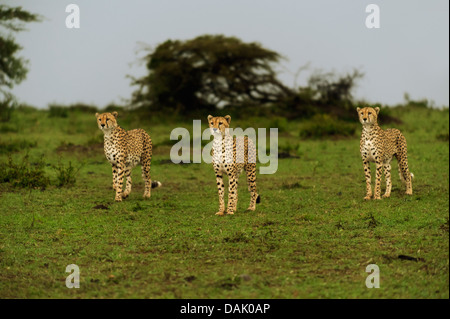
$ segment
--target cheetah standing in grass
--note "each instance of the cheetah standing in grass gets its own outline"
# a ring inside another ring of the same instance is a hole
[[[238,187],[238,179],[241,172],[245,170],[247,175],[248,189],[251,194],[250,206],[248,208],[249,211],[255,211],[255,204],[260,202],[260,197],[257,192],[256,185],[256,148],[252,140],[245,136],[242,138],[233,138],[229,132],[229,126],[231,119],[229,115],[222,117],[214,117],[209,114],[208,119],[209,127],[214,137],[212,153],[212,162],[216,176],[219,198],[219,210],[215,215],[224,215],[225,211],[223,174],[226,174],[229,178],[227,214],[234,214],[237,205],[238,195],[237,189]]]
[[[151,188],[161,187],[161,183],[157,181],[151,181],[150,175],[150,171],[152,152],[152,142],[150,137],[143,129],[136,129],[127,131],[118,126],[116,119],[118,115],[117,111],[111,113],[95,114],[97,119],[98,126],[104,134],[104,149],[107,160],[111,163],[113,176],[113,189],[116,191],[115,200],[120,202],[130,194],[132,184],[131,171],[139,162],[142,166],[142,174],[145,184],[144,198],[149,198],[151,195]],[[126,187],[123,193],[123,181],[124,175],[126,178]]]
[[[406,140],[402,133],[397,129],[390,129],[384,130],[379,127],[377,120],[380,108],[365,107],[361,109],[357,108],[359,119],[363,127],[360,143],[360,150],[363,162],[365,174],[367,191],[364,199],[370,200],[372,196],[371,177],[370,166],[369,162],[376,162],[376,181],[374,193],[374,199],[381,199],[381,181],[382,171],[384,167],[386,182],[386,191],[382,198],[390,197],[391,190],[391,161],[393,157],[397,158],[400,178],[406,186],[406,195],[412,195],[412,182],[413,174],[409,172],[407,157],[407,147]]]

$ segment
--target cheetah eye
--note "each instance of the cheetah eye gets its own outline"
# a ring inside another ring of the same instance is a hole
[[[222,125],[224,123],[220,122],[219,121],[219,125]]]
[[[369,115],[373,114],[371,113],[373,112],[368,112]]]

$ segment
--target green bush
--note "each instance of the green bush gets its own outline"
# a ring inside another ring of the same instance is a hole
[[[98,110],[97,107],[93,106],[94,105],[89,105],[81,103],[75,103],[77,104],[73,104],[68,107],[69,111],[84,113],[90,113],[94,114],[99,111]]]
[[[357,125],[356,123],[350,123],[338,120],[326,114],[316,114],[312,119],[302,125],[300,132],[300,138],[316,138],[339,137],[346,137],[353,136],[355,133]]]
[[[124,111],[124,107],[122,107],[122,106],[111,103],[112,104],[108,104],[104,109],[103,112],[111,112],[115,111],[120,112]]]
[[[17,125],[13,125],[8,123],[3,123],[5,124],[0,125],[0,133],[15,133],[19,132],[19,128],[18,130]]]
[[[72,186],[75,184],[76,180],[76,176],[81,167],[80,166],[77,170],[74,166],[73,167],[71,162],[69,160],[69,163],[67,167],[59,161],[58,165],[54,165],[53,167],[57,172],[57,179],[56,186],[60,187],[67,186]]]
[[[68,117],[68,108],[63,106],[55,105],[49,105],[49,117],[66,118]]]
[[[13,110],[12,103],[12,99],[8,98],[7,99],[0,101],[0,122],[7,122],[11,119],[11,115]]]
[[[278,117],[273,117],[270,123],[270,128],[278,128],[278,131],[279,133],[284,132],[288,130],[288,122],[286,118],[276,116]]]
[[[19,151],[33,147],[34,147],[38,144],[35,141],[31,142],[26,140],[22,140],[12,141],[12,140],[8,142],[0,141],[0,154],[6,154]]]
[[[44,169],[45,164],[42,160],[36,163],[30,163],[28,155],[25,155],[20,163],[14,163],[10,156],[7,163],[2,163],[0,166],[0,182],[7,183],[11,183],[14,187],[31,188],[46,188],[50,183],[49,179],[46,175]]]

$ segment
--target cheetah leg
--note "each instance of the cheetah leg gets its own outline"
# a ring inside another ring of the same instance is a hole
[[[131,173],[131,167],[127,167],[125,171],[126,182],[126,186],[125,190],[122,195],[122,199],[123,197],[124,199],[128,197],[131,191],[132,184]]]
[[[397,143],[398,150],[397,157],[399,170],[399,174],[402,181],[406,186],[406,194],[408,195],[412,195],[412,176],[409,170],[407,156],[407,146],[405,137],[401,134]]]
[[[117,187],[117,183],[118,181],[117,176],[118,168],[116,164],[112,164],[112,170],[113,180],[112,187],[113,185],[113,190],[116,191]]]
[[[384,168],[386,183],[386,191],[384,195],[381,197],[386,198],[390,197],[392,185],[391,180],[391,167],[390,162],[384,164]]]
[[[229,180],[228,198],[228,202],[227,213],[228,214],[232,215],[236,211],[238,196],[237,192],[238,180],[237,178],[232,178],[230,175]]]
[[[122,194],[123,184],[123,180],[125,169],[125,165],[123,164],[118,164],[117,177],[117,183],[116,190],[115,201],[119,201],[118,202],[122,201]]]
[[[374,193],[374,199],[381,199],[381,182],[383,165],[382,164],[380,161],[377,161],[376,164],[376,179]]]
[[[401,154],[403,155],[398,158],[399,174],[402,181],[406,186],[406,194],[408,195],[412,195],[412,177],[408,167],[408,163],[405,155]]]
[[[150,160],[146,161],[143,161],[142,168],[142,176],[145,182],[145,188],[143,197],[146,198],[150,198],[151,196],[151,183],[152,185],[150,170]]]
[[[363,198],[366,200],[370,200],[372,196],[371,177],[370,163],[366,160],[364,160],[363,163],[365,175],[366,183],[366,196]]]
[[[256,207],[256,204],[258,196],[256,185],[256,163],[250,163],[246,165],[245,170],[246,168],[247,178],[248,188],[250,192],[251,195],[250,204],[248,208],[249,211],[254,211]]]
[[[219,211],[215,214],[218,215],[224,215],[225,210],[224,195],[224,189],[223,176],[217,173],[216,174],[216,179],[218,191],[219,199]]]

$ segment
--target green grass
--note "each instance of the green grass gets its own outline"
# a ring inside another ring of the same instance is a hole
[[[93,114],[73,113],[67,117],[50,117],[47,111],[13,112],[10,123],[0,123],[0,145],[6,145],[0,156],[1,166],[8,162],[8,156],[19,162],[27,153],[31,163],[43,159],[50,184],[45,190],[15,187],[10,183],[0,183],[0,298],[449,298],[449,145],[448,141],[449,121],[449,110],[399,109],[392,110],[404,123],[398,126],[407,138],[411,171],[415,174],[412,197],[405,195],[397,174],[393,174],[393,191],[390,199],[364,202],[365,184],[360,157],[358,136],[329,140],[301,140],[298,135],[305,123],[284,121],[278,144],[297,158],[280,159],[277,174],[258,176],[257,183],[262,200],[255,212],[246,212],[250,197],[242,174],[239,190],[238,212],[233,216],[215,217],[218,205],[215,177],[210,164],[169,164],[169,132],[176,127],[192,128],[192,123],[153,123],[151,117],[139,120],[131,115],[119,116],[119,123],[126,129],[141,127],[149,132],[155,144],[151,177],[162,182],[163,187],[153,190],[151,200],[142,200],[143,184],[139,167],[133,170],[133,191],[123,203],[115,203],[110,165],[104,157],[101,136]],[[78,170],[75,185],[58,187],[58,165],[70,166]],[[81,273],[79,289],[66,289],[66,266],[70,264],[78,265]],[[380,269],[380,289],[367,289],[365,267],[376,263]],[[237,126],[269,127],[270,119],[253,118],[231,123]],[[11,146],[11,140],[26,145],[20,148]],[[400,255],[412,256],[415,260],[401,260]]]

